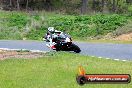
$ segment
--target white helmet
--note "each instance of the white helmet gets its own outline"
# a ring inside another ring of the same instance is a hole
[[[50,32],[54,32],[54,30],[55,32],[54,27],[48,27],[48,31]]]

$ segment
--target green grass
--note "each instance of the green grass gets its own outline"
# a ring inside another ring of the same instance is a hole
[[[42,12],[30,12],[32,13],[21,12],[11,11],[13,12],[4,11],[0,11],[0,37],[1,35],[0,39],[15,39],[19,40],[24,38],[32,40],[41,40],[44,33],[46,33],[48,27],[53,26],[58,30],[64,31],[70,34],[72,37],[76,38],[80,38],[94,37],[98,37],[103,36],[108,34],[106,33],[110,33],[114,31],[118,28],[123,26],[127,24],[129,18],[130,21],[131,19],[132,18],[125,15],[113,14],[103,14],[85,15],[75,15],[77,16],[72,15],[58,14],[54,13]],[[120,31],[119,29],[117,32]],[[130,30],[129,28],[128,30]]]
[[[90,74],[131,74],[132,76],[132,62],[127,62],[117,61],[111,60],[101,59],[94,57],[84,56],[76,54],[63,52],[60,52],[56,53],[50,53],[49,55],[42,58],[36,59],[9,59],[1,61],[0,62],[0,88],[132,88],[132,83],[128,84],[90,84],[82,86],[79,86],[76,82],[76,75],[78,72],[78,67],[81,65],[85,68],[87,73]]]

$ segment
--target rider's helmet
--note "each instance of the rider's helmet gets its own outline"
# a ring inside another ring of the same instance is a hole
[[[48,27],[48,31],[53,33],[55,31],[54,27]]]

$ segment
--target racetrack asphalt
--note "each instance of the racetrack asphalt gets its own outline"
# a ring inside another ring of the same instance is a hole
[[[80,48],[81,49],[81,53],[80,54],[91,56],[94,56],[106,58],[116,59],[123,60],[132,60],[132,44],[120,44],[104,43],[96,43],[80,42],[75,42],[75,44],[77,44]],[[41,41],[32,41],[24,40],[26,41],[20,40],[0,40],[0,48],[18,49],[23,49],[34,50],[47,51],[51,51],[51,49],[50,49],[45,45],[48,43]]]

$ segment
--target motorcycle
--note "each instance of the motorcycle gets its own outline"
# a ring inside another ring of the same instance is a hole
[[[73,43],[71,38],[68,34],[64,33],[60,33],[62,34],[58,35],[58,37],[52,39],[52,42],[55,42],[55,46],[54,44],[55,49],[53,50],[60,51],[73,51],[77,53],[80,53],[81,51],[81,50],[77,45]],[[49,42],[49,35],[47,34],[46,33],[45,37],[44,37],[46,42]],[[50,48],[51,48],[51,47],[50,46]]]

